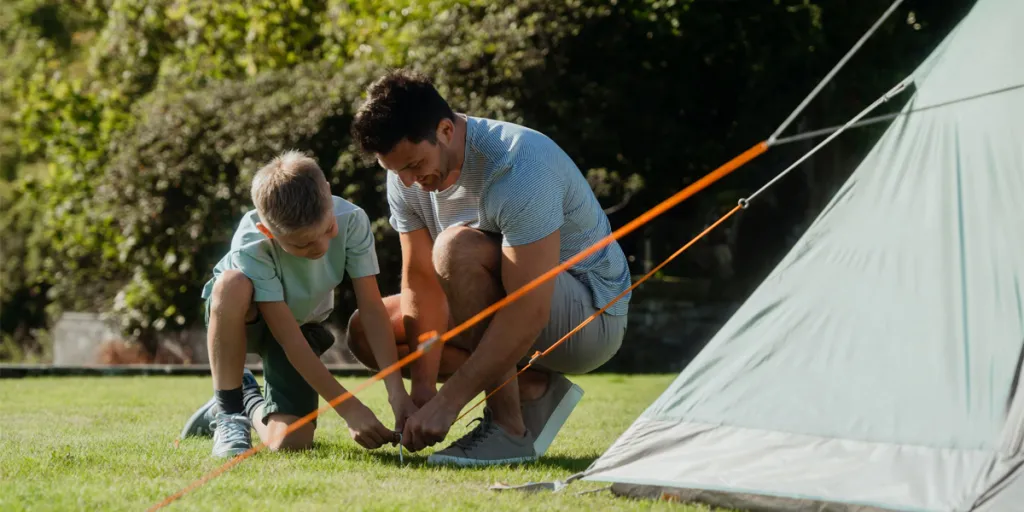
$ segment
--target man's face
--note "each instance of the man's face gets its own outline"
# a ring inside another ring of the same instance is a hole
[[[338,235],[338,227],[336,219],[332,212],[328,212],[322,222],[317,225],[280,236],[272,236],[285,251],[295,256],[315,260],[324,256],[328,250],[331,240]],[[262,226],[261,231],[266,228]]]
[[[402,139],[389,153],[376,155],[381,166],[391,172],[395,172],[406,187],[415,185],[424,190],[430,192],[446,189],[451,185],[451,161],[450,146],[455,126],[447,119],[441,122],[438,128],[435,143],[425,140],[415,144],[406,139]]]

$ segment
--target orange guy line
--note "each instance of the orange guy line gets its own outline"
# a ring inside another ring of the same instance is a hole
[[[280,436],[282,438],[316,418],[321,412],[334,407],[370,385],[397,371],[419,357],[434,345],[433,341],[444,343],[536,288],[543,283],[621,237],[627,234],[695,194],[765,152],[769,147],[767,141],[761,141],[695,182],[647,211],[586,249],[513,292],[438,338],[436,333],[427,333],[421,336],[419,348],[381,371],[363,383],[330,401],[327,406],[312,412],[292,423]],[[149,510],[155,511],[168,505],[185,494],[201,486],[266,447],[262,442],[208,473],[188,486],[169,496]],[[579,326],[573,332],[579,331]]]
[[[687,243],[613,299],[607,304],[586,319],[543,352],[535,352],[530,361],[519,372],[492,391],[457,418],[456,422],[461,420],[473,410],[522,374],[532,366],[534,362],[547,355],[557,347],[598,317],[614,304],[651,277],[661,269],[734,214],[744,207],[737,205]]]

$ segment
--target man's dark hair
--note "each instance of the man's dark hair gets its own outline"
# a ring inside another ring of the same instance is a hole
[[[415,144],[425,140],[435,144],[437,124],[444,118],[456,120],[455,113],[426,76],[410,70],[400,69],[390,71],[373,82],[367,89],[367,100],[356,113],[352,126],[352,136],[364,152],[383,154],[390,152],[403,138]]]

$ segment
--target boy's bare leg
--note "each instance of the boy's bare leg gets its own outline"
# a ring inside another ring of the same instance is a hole
[[[208,335],[208,347],[215,398],[219,409],[216,418],[213,452],[214,456],[228,457],[237,455],[251,448],[250,421],[244,414],[242,395],[242,375],[246,354],[245,324],[248,317],[255,318],[255,309],[251,308],[253,292],[253,286],[250,280],[239,271],[228,270],[219,277],[214,287],[211,299]]]

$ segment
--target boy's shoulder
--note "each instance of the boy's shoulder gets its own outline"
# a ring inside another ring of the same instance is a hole
[[[332,196],[334,203],[333,211],[340,232],[362,232],[370,229],[370,220],[367,213],[359,206],[338,196]]]

